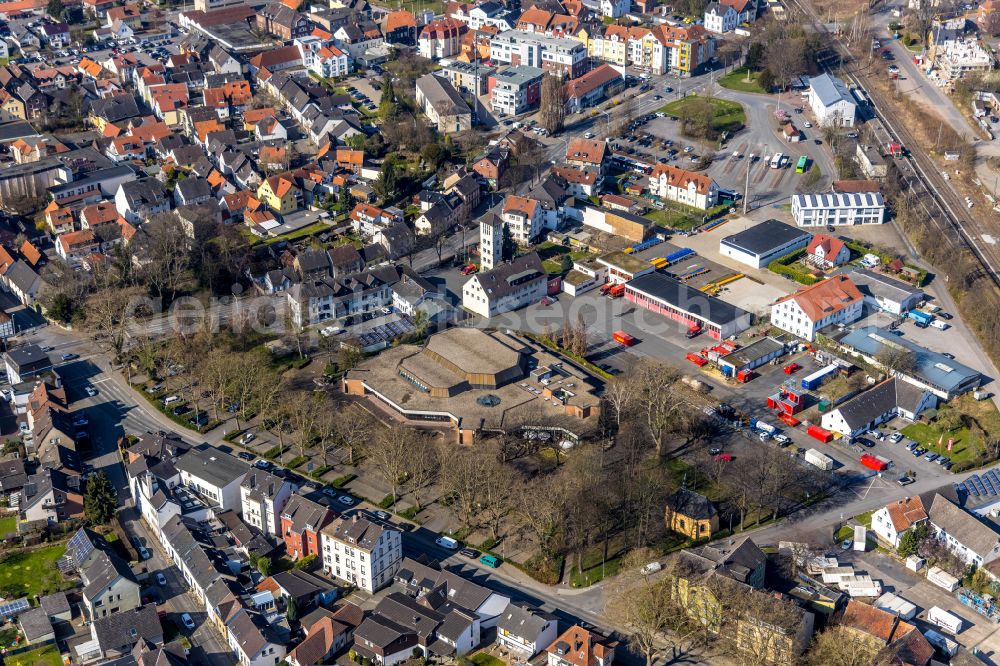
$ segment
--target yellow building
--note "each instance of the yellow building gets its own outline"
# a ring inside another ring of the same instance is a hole
[[[665,520],[667,528],[674,532],[681,534],[693,540],[709,539],[714,532],[718,531],[719,521],[717,510],[707,498],[685,488],[681,488],[668,499],[665,512]]]
[[[23,102],[11,94],[4,90],[0,89],[0,109],[9,113],[21,119],[26,119],[26,115],[25,106]]]
[[[257,191],[257,198],[278,214],[286,214],[295,210],[299,207],[298,201],[299,190],[294,181],[288,175],[282,174],[269,177],[262,182]]]

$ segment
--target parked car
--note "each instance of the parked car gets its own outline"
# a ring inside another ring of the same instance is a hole
[[[897,481],[901,486],[905,486],[910,484],[914,482],[914,480],[908,476],[904,475],[898,478]]]
[[[163,573],[156,573],[156,581],[159,586],[163,587],[167,585],[167,580]]]
[[[451,550],[456,550],[459,548],[459,544],[456,540],[446,536],[442,536],[435,540],[436,544],[444,548]]]
[[[894,432],[889,436],[889,440],[893,443],[897,443],[902,440],[903,436],[898,432]]]
[[[171,404],[180,400],[179,396],[175,395],[171,395],[164,398],[162,403],[166,406]]]
[[[355,504],[355,500],[351,497],[346,495],[341,495],[338,499],[339,502],[347,506],[352,506]]]
[[[190,614],[185,612],[180,617],[181,621],[185,628],[189,630],[195,630],[195,624]]]
[[[481,553],[475,549],[469,548],[463,548],[460,552],[461,555],[470,559],[478,559]]]
[[[268,470],[271,466],[270,461],[263,459],[255,461],[254,466],[257,468],[263,470]]]
[[[85,393],[89,396],[91,397],[95,397],[98,393],[98,392],[95,388],[91,386],[87,386],[85,389]]]
[[[70,361],[79,358],[79,355],[74,353],[66,353],[61,356],[62,361]]]
[[[251,432],[247,432],[238,440],[238,444],[245,445],[255,440],[257,436]]]
[[[933,452],[928,452],[927,454],[923,456],[925,460],[929,461],[927,462],[932,462],[938,458],[937,454]]]
[[[137,550],[138,550],[139,560],[144,561],[150,559],[151,555],[149,551],[144,547],[140,546]]]
[[[388,520],[390,516],[387,512],[381,510],[377,510],[372,513],[379,519],[382,520]]]
[[[248,452],[238,452],[237,457],[243,460],[248,462],[252,461],[255,457],[254,455]]]

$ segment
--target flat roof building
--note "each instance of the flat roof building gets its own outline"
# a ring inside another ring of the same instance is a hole
[[[885,220],[885,203],[882,194],[877,192],[856,193],[796,194],[792,195],[792,215],[797,225],[803,227],[883,224]]]
[[[344,376],[343,385],[346,393],[376,400],[406,420],[427,427],[438,426],[449,429],[460,443],[470,443],[478,431],[536,427],[552,431],[551,435],[576,441],[596,425],[600,401],[597,394],[597,381],[560,357],[513,334],[472,328],[454,328],[432,335],[424,346],[402,345],[387,350],[377,357],[363,362]]]
[[[943,355],[920,346],[905,338],[893,335],[889,330],[881,327],[867,327],[832,336],[846,351],[860,355],[870,363],[879,365],[876,358],[885,348],[904,349],[912,352],[913,368],[905,372],[896,371],[896,376],[919,387],[924,388],[943,400],[949,400],[978,387],[983,376],[977,371]]]
[[[864,296],[865,301],[870,307],[880,309],[889,313],[899,315],[915,307],[927,297],[923,291],[909,284],[886,275],[859,268],[852,268],[845,273],[858,288]]]
[[[623,251],[614,251],[596,258],[597,263],[607,268],[607,282],[614,284],[626,283],[637,277],[654,272],[655,268],[650,262],[642,260]]]
[[[654,272],[635,279],[625,284],[625,298],[642,307],[689,326],[701,326],[712,338],[721,339],[735,335],[750,327],[753,320],[752,314],[722,300],[699,291],[664,274]]]
[[[738,233],[720,239],[720,254],[755,268],[765,267],[772,261],[804,247],[808,244],[812,236],[811,234],[774,219],[770,219]]]

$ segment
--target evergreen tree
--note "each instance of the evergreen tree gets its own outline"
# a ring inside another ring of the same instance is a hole
[[[373,188],[376,194],[383,202],[395,197],[399,184],[398,170],[392,156],[388,156],[384,162],[380,170],[379,175],[374,184]]]
[[[291,623],[297,622],[299,616],[298,607],[298,603],[295,596],[288,597],[286,615],[287,620]]]
[[[84,509],[87,519],[94,524],[106,524],[113,518],[117,505],[117,495],[109,479],[103,471],[99,471],[88,479],[84,499]]]
[[[502,228],[501,247],[501,259],[504,261],[510,261],[516,256],[517,250],[517,245],[513,238],[509,225],[505,223]]]
[[[398,108],[397,99],[394,90],[391,76],[387,75],[383,80],[381,96],[378,113],[380,118],[384,120],[390,119],[396,115]]]

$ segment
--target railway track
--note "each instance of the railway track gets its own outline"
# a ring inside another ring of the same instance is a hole
[[[934,229],[958,249],[968,251],[981,267],[979,272],[990,279],[1000,289],[1000,251],[981,240],[984,233],[979,223],[969,215],[965,204],[942,177],[932,159],[921,150],[913,149],[894,161],[902,180],[912,197],[912,203],[923,212]],[[880,144],[895,143],[915,148],[918,143],[906,127],[889,119],[882,111],[891,107],[883,94],[870,83],[868,66],[858,66],[849,49],[840,37],[830,32],[807,0],[787,0],[802,12],[817,31],[828,36],[831,49],[819,57],[819,64],[826,71],[830,71],[834,62],[841,62],[841,76],[863,90],[872,102],[869,111],[875,115],[869,122]],[[970,282],[980,276],[971,274],[965,278]]]

